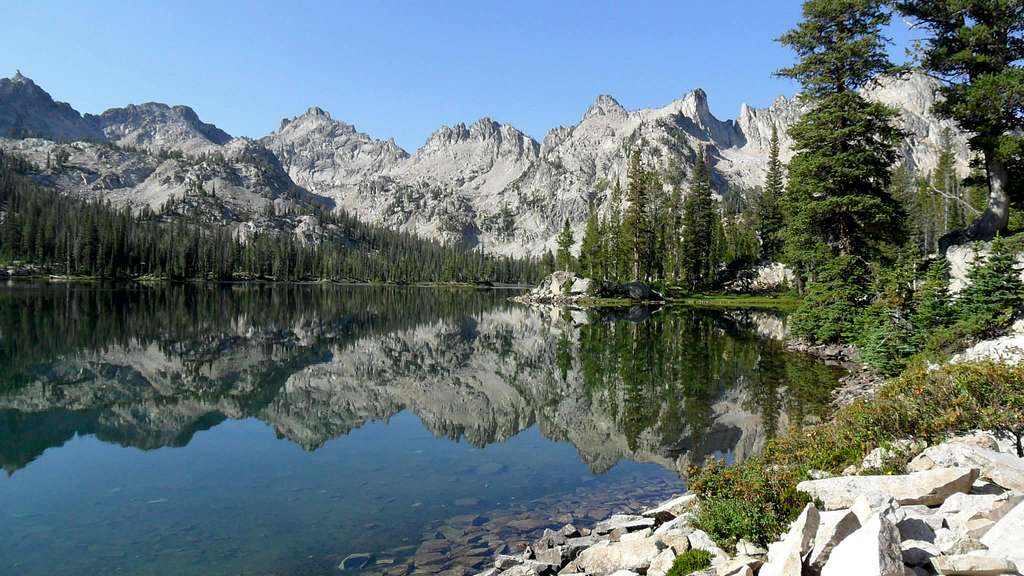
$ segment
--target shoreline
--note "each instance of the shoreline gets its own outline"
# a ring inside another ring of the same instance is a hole
[[[476,576],[547,576],[557,574],[608,576],[665,576],[679,557],[694,555],[694,550],[706,551],[709,565],[691,573],[702,576],[800,575],[821,573],[895,576],[927,574],[1017,574],[1024,564],[1024,458],[1018,458],[989,432],[979,432],[914,450],[906,465],[910,473],[899,475],[833,476],[822,473],[820,478],[801,482],[796,487],[814,497],[781,538],[767,544],[739,540],[731,550],[724,550],[701,526],[702,496],[689,491],[659,502],[638,514],[614,513],[589,529],[567,524],[557,530],[549,529],[519,553],[496,554],[493,566]],[[865,458],[865,463],[880,456],[878,448]],[[984,571],[994,565],[1003,572]]]

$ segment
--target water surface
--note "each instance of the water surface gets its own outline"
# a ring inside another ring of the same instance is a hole
[[[507,302],[510,292],[353,286],[189,286],[117,287],[14,284],[0,289],[0,463],[8,474],[0,480],[0,575],[127,574],[340,574],[338,565],[351,554],[367,553],[375,558],[364,574],[474,573],[495,551],[537,535],[542,528],[572,522],[583,527],[611,512],[635,510],[686,488],[681,473],[710,455],[738,460],[756,452],[774,432],[822,411],[836,377],[832,370],[784,350],[778,339],[785,319],[770,313],[695,310],[636,310],[604,316],[536,310]]]

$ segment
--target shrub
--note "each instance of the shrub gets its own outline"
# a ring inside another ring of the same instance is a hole
[[[711,567],[711,554],[707,551],[699,549],[691,549],[676,557],[671,568],[666,574],[666,576],[685,576],[697,571]]]
[[[990,362],[975,362],[944,366],[939,369],[912,368],[880,389],[876,395],[841,408],[830,422],[787,433],[772,440],[760,454],[743,463],[729,467],[712,461],[704,469],[690,469],[690,488],[703,499],[696,523],[724,547],[732,547],[739,538],[745,538],[763,545],[776,539],[799,513],[808,497],[794,490],[797,482],[807,477],[810,469],[838,473],[851,464],[858,464],[869,451],[902,438],[915,438],[935,443],[947,435],[964,433],[981,428],[992,429],[1014,439],[1019,445],[1024,432],[1024,365],[1012,366]]]
[[[776,469],[766,465],[726,466],[712,459],[700,471],[691,471],[690,489],[701,496],[701,505],[694,520],[695,525],[702,529],[724,548],[732,550],[739,539],[743,538],[765,546],[784,530],[789,518],[796,515],[809,500],[807,495],[797,492],[795,486],[801,478],[788,469]]]

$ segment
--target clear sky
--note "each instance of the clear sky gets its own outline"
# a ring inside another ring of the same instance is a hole
[[[377,138],[392,138],[412,152],[441,124],[469,123],[482,116],[513,124],[539,140],[551,127],[574,124],[599,93],[611,94],[629,109],[664,105],[698,86],[705,89],[715,116],[734,119],[742,102],[765,107],[779,94],[792,95],[798,87],[791,81],[772,77],[772,71],[791,62],[792,54],[773,40],[800,20],[799,0],[534,1],[528,0],[341,1],[129,0],[4,0],[4,33],[0,35],[0,75],[9,77],[19,68],[54,96],[82,112],[98,113],[108,108],[149,101],[191,105],[201,117],[234,135],[258,137],[276,129],[281,118],[297,116],[313,104]],[[907,32],[899,25],[892,32],[900,56]]]

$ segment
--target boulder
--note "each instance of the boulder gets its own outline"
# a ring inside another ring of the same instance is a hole
[[[946,528],[937,531],[934,543],[941,553],[945,555],[955,555],[984,551],[989,548],[979,540],[962,533]]]
[[[807,560],[807,564],[815,571],[820,571],[827,561],[832,551],[837,545],[861,526],[859,519],[850,509],[820,513],[819,525],[813,540],[813,546]]]
[[[932,559],[932,565],[939,575],[988,576],[997,576],[1016,573],[1016,564],[1006,559],[992,556],[965,554],[963,555],[938,556]]]
[[[693,508],[697,501],[697,495],[689,493],[669,500],[652,509],[643,512],[641,516],[653,518],[661,522],[666,522],[676,518]]]
[[[699,549],[707,551],[712,554],[712,565],[716,566],[724,562],[728,561],[729,557],[711,538],[708,534],[701,530],[694,530],[688,535],[689,545],[691,549]]]
[[[894,520],[903,540],[917,540],[931,542],[935,542],[936,532],[944,526],[943,516],[936,510],[923,506],[906,506],[895,509]]]
[[[820,515],[813,503],[808,503],[800,515],[791,525],[789,530],[782,540],[769,546],[767,561],[758,573],[762,576],[800,576],[802,571],[802,558],[810,551],[820,524]]]
[[[679,529],[672,529],[660,534],[655,533],[655,536],[665,545],[673,550],[677,555],[685,552],[690,549],[689,537],[690,531]]]
[[[969,492],[972,484],[977,477],[978,470],[969,468],[939,468],[906,475],[880,476],[847,476],[799,482],[797,489],[804,492],[821,501],[826,510],[835,510],[852,507],[859,494],[882,494],[892,497],[901,505],[912,504],[939,505],[950,495],[959,492]]]
[[[665,576],[672,566],[677,555],[671,548],[666,548],[659,553],[651,563],[646,572],[646,576]]]
[[[1024,569],[1024,503],[1019,503],[999,520],[979,540],[994,554],[1003,556],[1008,558]]]
[[[874,514],[861,527],[835,547],[821,572],[821,576],[904,576],[904,568],[899,534],[895,525],[887,514]]]
[[[580,571],[597,576],[610,574],[619,569],[623,569],[641,572],[645,572],[654,560],[663,550],[663,545],[655,538],[651,537],[643,540],[620,542],[600,541],[595,545],[582,551],[576,559],[571,564]]]
[[[929,563],[932,558],[941,554],[941,552],[937,546],[931,542],[915,540],[905,540],[901,543],[902,557],[904,563],[911,566],[923,566]]]
[[[921,451],[924,447],[923,443],[914,440],[904,439],[894,441],[890,447],[878,447],[873,450],[862,460],[861,469],[867,470],[872,469],[881,469],[886,463],[897,459],[901,460],[901,464],[912,455]]]
[[[614,515],[607,519],[596,524],[594,529],[594,533],[599,534],[607,534],[617,529],[620,529],[629,532],[651,527],[655,525],[655,519],[636,515],[628,515],[621,514]]]
[[[576,278],[569,288],[569,293],[573,295],[585,295],[591,293],[594,283],[593,279],[588,278]]]
[[[1013,492],[1009,492],[999,495],[983,495],[955,494],[951,496],[939,507],[938,512],[943,518],[948,527],[976,538],[980,538],[989,528],[1001,519],[1024,500],[1024,494]]]
[[[952,441],[928,448],[908,464],[908,470],[914,471],[929,470],[939,467],[966,467],[978,469],[980,477],[991,481],[1007,489],[1024,492],[1024,459],[1018,457],[1014,454],[1005,453],[981,446],[975,443]]]

